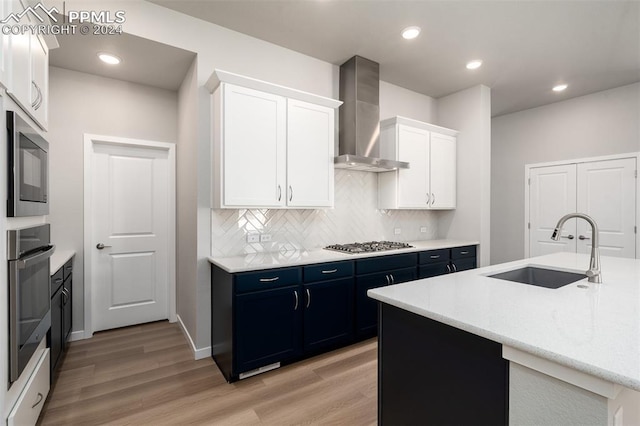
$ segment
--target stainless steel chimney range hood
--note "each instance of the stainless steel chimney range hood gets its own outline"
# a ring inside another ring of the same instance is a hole
[[[359,56],[355,56],[340,66],[339,96],[343,102],[339,110],[339,156],[334,159],[335,167],[356,170],[374,172],[385,172],[409,167],[409,163],[380,158],[379,137],[380,132],[379,121],[379,64]]]

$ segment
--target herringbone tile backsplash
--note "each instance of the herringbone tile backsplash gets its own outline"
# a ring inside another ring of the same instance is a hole
[[[412,241],[436,239],[437,230],[437,212],[427,211],[415,211],[377,210],[377,173],[342,170],[335,170],[335,205],[334,209],[316,210],[247,209],[237,210],[215,209],[211,211],[212,229],[212,256],[222,257],[265,252],[281,252],[317,249],[331,244],[369,241],[375,240]],[[258,233],[271,234],[273,240],[263,243],[246,243],[248,233]],[[401,228],[401,235],[394,235],[394,228]],[[420,227],[426,227],[427,233],[420,233]]]

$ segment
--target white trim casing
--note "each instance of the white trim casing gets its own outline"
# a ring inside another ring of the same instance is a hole
[[[84,255],[84,324],[83,339],[91,338],[93,334],[92,307],[91,263],[88,259],[87,255],[92,252],[92,195],[91,164],[93,143],[98,142],[103,144],[124,145],[134,147],[159,149],[167,151],[169,168],[168,209],[168,226],[167,235],[168,263],[167,267],[168,271],[168,321],[177,322],[176,303],[176,179],[176,145],[171,143],[91,134],[84,134],[84,243],[83,247]],[[80,340],[80,336],[72,336],[74,340]]]

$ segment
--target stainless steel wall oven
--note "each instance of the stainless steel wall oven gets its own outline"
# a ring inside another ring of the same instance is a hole
[[[7,111],[8,168],[8,188],[7,217],[49,215],[48,184],[48,158],[49,144],[29,124],[14,111]]]
[[[26,228],[8,231],[9,301],[9,386],[16,381],[47,332],[51,325],[50,300],[50,264],[49,259],[56,247],[50,244],[50,224],[46,224]]]

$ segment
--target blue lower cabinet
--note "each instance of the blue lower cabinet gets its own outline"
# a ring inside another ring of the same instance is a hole
[[[235,297],[234,316],[235,330],[234,335],[235,363],[235,370],[239,373],[247,371],[276,362],[286,361],[301,355],[301,335],[302,303],[299,285],[287,287],[242,294]]]
[[[356,336],[359,338],[365,338],[374,336],[377,332],[378,320],[378,309],[377,302],[367,296],[367,290],[393,284],[414,280],[417,278],[416,266],[412,267],[356,276]]]
[[[353,338],[353,277],[341,279],[314,283],[304,285],[303,299],[304,303],[304,351],[309,353],[350,343]]]
[[[239,380],[241,374],[258,372],[276,363],[286,364],[376,335],[378,328],[378,309],[376,301],[366,296],[369,289],[451,272],[447,268],[459,270],[475,267],[476,246],[469,246],[453,249],[443,249],[414,253],[394,254],[318,264],[235,273],[230,273],[212,264],[211,275],[211,355],[228,382]]]

